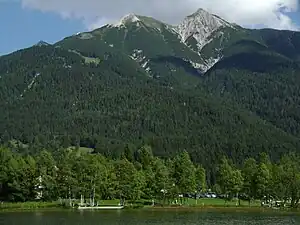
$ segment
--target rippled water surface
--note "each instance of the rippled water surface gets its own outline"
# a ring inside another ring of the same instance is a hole
[[[145,210],[125,211],[105,211],[83,212],[76,211],[46,212],[24,212],[4,213],[0,213],[0,224],[7,225],[157,225],[227,225],[280,225],[289,225],[300,224],[300,218],[299,214],[294,214],[268,213],[264,212],[259,213],[231,212],[193,212],[171,211],[155,211]]]

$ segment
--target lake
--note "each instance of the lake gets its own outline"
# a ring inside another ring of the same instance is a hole
[[[262,213],[255,212],[247,213],[243,212],[239,212],[193,211],[188,212],[184,211],[169,211],[134,210],[130,211],[124,210],[122,211],[96,211],[92,212],[66,211],[46,211],[26,212],[0,213],[0,225],[157,225],[228,225],[289,225],[300,224],[300,216],[295,214],[283,214],[275,212],[271,213],[261,212]]]

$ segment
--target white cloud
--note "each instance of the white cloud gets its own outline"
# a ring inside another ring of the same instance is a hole
[[[20,0],[24,7],[45,11],[49,11],[58,13],[65,18],[78,18],[82,19],[86,26],[90,28],[95,28],[107,22],[112,22],[117,20],[121,17],[131,12],[142,15],[151,16],[161,20],[172,24],[176,24],[181,21],[184,17],[194,12],[199,8],[203,8],[222,17],[228,21],[247,26],[262,25],[266,27],[282,29],[297,29],[291,18],[287,16],[287,12],[298,11],[298,0],[129,0],[50,0]]]

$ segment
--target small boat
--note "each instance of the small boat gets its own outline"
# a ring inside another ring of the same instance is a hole
[[[101,206],[97,205],[99,204],[95,205],[94,200],[95,193],[95,189],[93,189],[93,198],[91,199],[91,203],[88,205],[84,204],[84,199],[82,195],[81,196],[81,202],[77,209],[82,210],[119,210],[124,208],[124,205],[118,204],[120,205],[114,206],[107,206],[103,205]]]

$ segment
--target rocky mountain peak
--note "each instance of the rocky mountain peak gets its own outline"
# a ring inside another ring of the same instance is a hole
[[[144,26],[154,28],[159,30],[162,26],[171,26],[151,17],[139,15],[134,14],[133,12],[122,17],[117,23],[113,24],[112,24],[109,26],[121,28],[119,27],[125,27],[131,24],[133,24],[137,26]]]
[[[33,46],[36,46],[41,47],[42,46],[46,46],[50,45],[50,44],[46,42],[41,40],[42,41],[40,41]]]
[[[117,27],[126,26],[126,24],[137,22],[139,22],[140,21],[139,16],[135,15],[137,14],[131,13],[129,14],[128,14],[121,18],[117,23],[113,24],[114,27]]]
[[[195,38],[198,43],[199,51],[206,44],[208,40],[207,39],[213,32],[221,28],[221,27],[225,27],[232,26],[230,23],[215,15],[210,13],[205,10],[201,8],[194,13],[186,17],[177,27],[177,31],[181,38],[182,42],[185,42],[188,38],[192,36]]]

